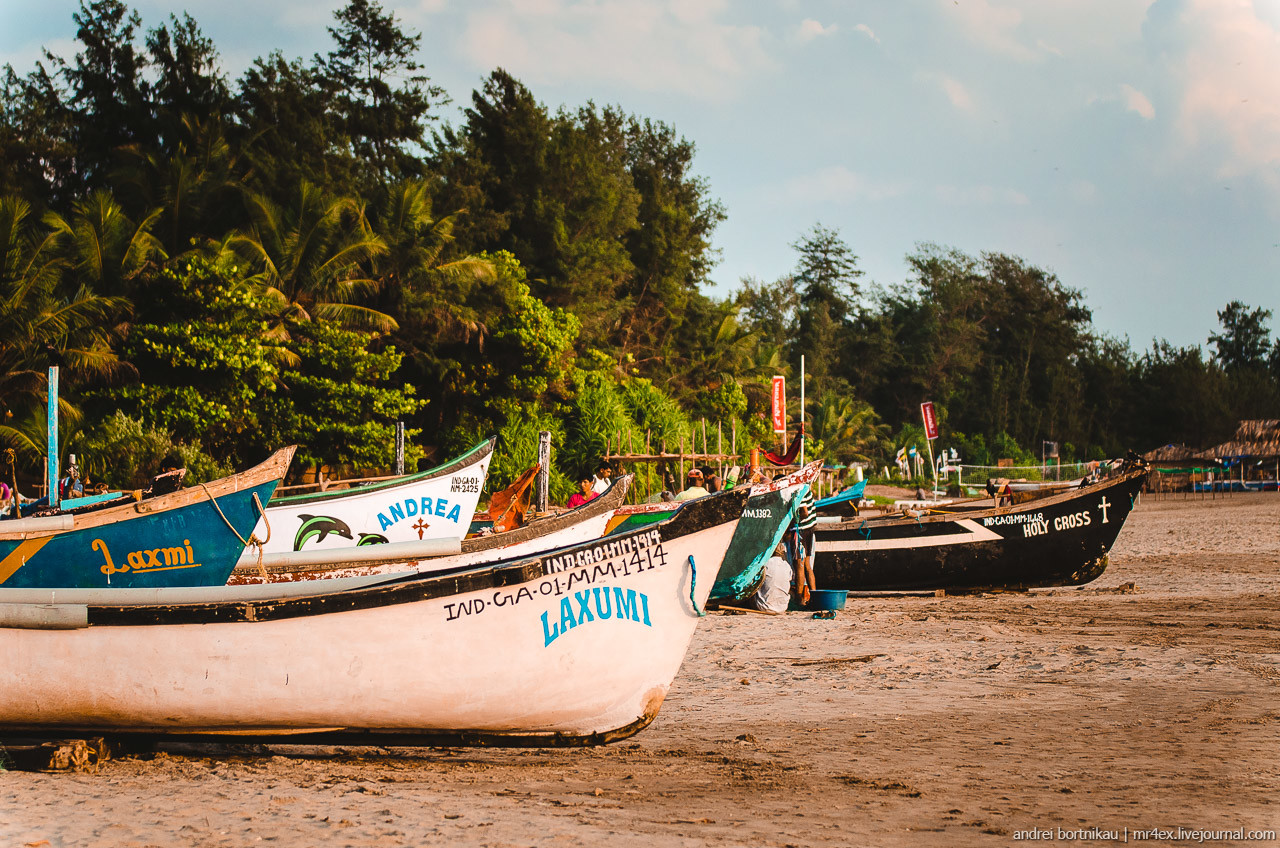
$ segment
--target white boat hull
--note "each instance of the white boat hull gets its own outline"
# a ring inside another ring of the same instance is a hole
[[[550,744],[609,741],[638,731],[654,718],[682,661],[737,520],[722,509],[715,522],[670,539],[664,524],[537,559],[440,578],[425,578],[311,598],[218,605],[89,608],[88,627],[64,631],[0,626],[0,731],[69,729],[153,734],[267,736],[326,733],[344,738],[449,740],[487,744]]]
[[[252,532],[259,541],[266,540],[261,550],[265,554],[284,554],[298,551],[333,550],[386,543],[415,542],[427,539],[462,539],[466,534],[486,480],[493,446],[490,442],[433,471],[381,483],[337,491],[272,499]],[[240,566],[257,563],[257,546],[249,546],[239,560]]]

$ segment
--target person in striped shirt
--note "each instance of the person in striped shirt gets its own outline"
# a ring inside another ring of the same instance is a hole
[[[814,496],[811,487],[806,487],[797,509],[795,522],[800,548],[798,559],[795,569],[795,591],[803,603],[808,603],[810,592],[817,588],[813,570],[814,541],[817,519]]]

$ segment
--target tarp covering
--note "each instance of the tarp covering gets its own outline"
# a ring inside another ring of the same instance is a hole
[[[779,543],[786,529],[791,523],[800,500],[808,485],[802,484],[793,490],[780,490],[752,496],[748,501],[742,517],[727,549],[710,596],[711,601],[741,600],[758,581],[765,562]]]
[[[865,479],[833,495],[816,502],[815,507],[816,510],[821,510],[826,507],[862,498],[866,488],[867,482]]]

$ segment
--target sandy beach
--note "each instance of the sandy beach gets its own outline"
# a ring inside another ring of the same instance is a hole
[[[1121,533],[1107,573],[1088,587],[979,595],[853,597],[838,618],[712,614],[702,624],[657,722],[634,738],[610,747],[580,750],[247,751],[242,748],[177,750],[108,762],[93,774],[0,773],[0,847],[245,845],[410,846],[429,844],[505,846],[742,846],[1014,844],[1035,831],[1039,841],[1136,841],[1140,830],[1195,831],[1280,830],[1280,496],[1269,494],[1203,499],[1144,499]]]

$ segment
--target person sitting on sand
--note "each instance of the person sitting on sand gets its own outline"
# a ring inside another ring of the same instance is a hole
[[[773,556],[765,562],[763,579],[753,601],[755,608],[764,611],[783,613],[788,609],[791,594],[792,568],[786,557],[785,545],[779,544],[775,549]]]
[[[584,475],[578,482],[580,491],[573,494],[569,499],[567,503],[567,507],[572,509],[582,505],[599,496],[592,488],[593,481],[590,476]]]

